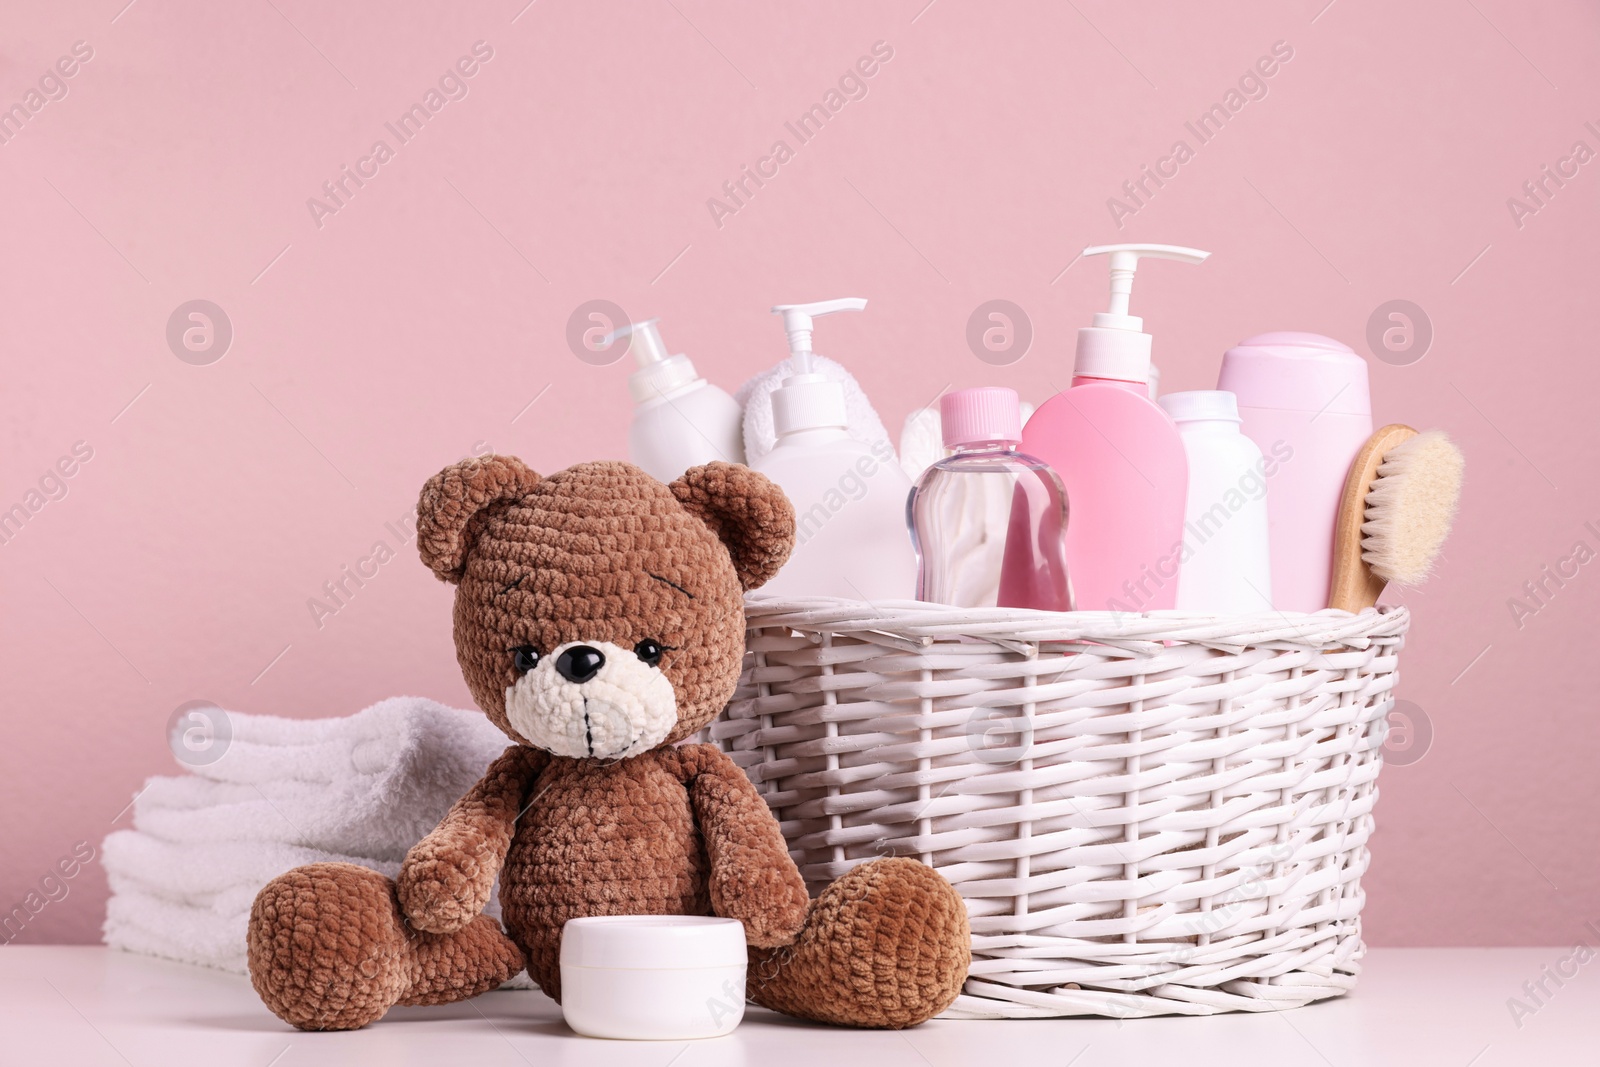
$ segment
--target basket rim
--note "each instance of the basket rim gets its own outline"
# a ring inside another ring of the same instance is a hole
[[[865,601],[822,596],[782,597],[754,591],[744,597],[748,627],[783,627],[800,631],[824,631],[851,635],[881,634],[891,638],[910,638],[922,645],[965,638],[1028,645],[1056,642],[1100,642],[1125,646],[1183,642],[1232,649],[1266,645],[1324,650],[1334,646],[1365,649],[1375,640],[1403,637],[1409,626],[1410,611],[1402,605],[1385,605],[1355,613],[1330,608],[1310,613],[1269,611],[1238,616],[1178,611],[1128,612],[1094,611],[1059,612],[1019,608],[964,608],[912,600]]]

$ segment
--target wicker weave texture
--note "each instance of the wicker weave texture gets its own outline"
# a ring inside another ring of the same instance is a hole
[[[1289,1008],[1350,990],[1363,955],[1359,919],[1385,722],[1409,615],[1404,609],[1222,618],[1180,614],[1056,613],[750,597],[747,667],[735,702],[711,732],[768,797],[807,880],[819,887],[860,862],[887,855],[916,857],[940,870],[967,899],[975,943],[972,973],[949,1017],[1134,1016]]]

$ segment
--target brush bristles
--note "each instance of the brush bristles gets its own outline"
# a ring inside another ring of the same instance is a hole
[[[1453,524],[1460,496],[1464,470],[1464,456],[1441,430],[1423,432],[1397,445],[1386,454],[1365,500],[1365,516],[1362,528],[1362,556],[1380,579],[1402,585],[1415,585],[1426,579]]]

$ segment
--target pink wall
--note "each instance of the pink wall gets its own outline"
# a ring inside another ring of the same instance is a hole
[[[1600,564],[1585,565],[1538,611],[1515,620],[1507,600],[1583,542],[1600,549],[1592,341],[1600,162],[1587,162],[1537,210],[1515,217],[1507,201],[1582,143],[1600,152],[1599,13],[1582,2],[1275,2],[978,6],[957,0],[789,5],[777,12],[697,0],[605,6],[511,0],[444,5],[357,3],[94,0],[0,12],[0,107],[19,101],[81,40],[93,53],[0,150],[0,194],[9,205],[0,268],[0,352],[4,353],[0,510],[20,502],[79,441],[93,454],[0,550],[6,741],[0,763],[0,906],[9,907],[80,840],[100,841],[146,775],[171,771],[162,728],[177,705],[202,697],[245,711],[326,717],[402,692],[467,704],[449,640],[449,593],[405,550],[319,627],[307,600],[392,533],[429,473],[478,447],[519,454],[543,471],[624,452],[626,368],[582,363],[563,340],[573,309],[596,298],[663,319],[667,341],[728,387],[782,354],[771,303],[865,294],[870,311],[830,321],[823,349],[848,361],[893,426],[948,384],[1005,383],[1038,400],[1067,380],[1073,333],[1103,298],[1104,269],[1072,260],[1084,244],[1137,238],[1213,249],[1203,268],[1153,265],[1137,291],[1169,389],[1210,387],[1223,348],[1269,328],[1323,331],[1365,351],[1368,317],[1393,298],[1421,305],[1435,336],[1420,362],[1372,365],[1379,420],[1448,428],[1469,453],[1469,492],[1437,580],[1405,599],[1416,613],[1401,695],[1425,711],[1435,734],[1425,759],[1385,770],[1367,916],[1376,944],[1567,943],[1600,899],[1595,695],[1578,680],[1592,664]],[[999,369],[978,361],[964,339],[973,308],[998,297],[1025,308],[1035,335],[1026,357]],[[105,881],[94,863],[25,931],[24,941],[96,940]],[[177,359],[164,334],[175,308],[198,298],[224,308],[234,335],[223,359],[198,366]],[[405,145],[385,129],[480,40],[493,50],[455,98]],[[821,133],[803,145],[784,129],[882,41],[893,51]],[[1185,130],[1278,41],[1293,51],[1211,142]],[[1183,138],[1195,155],[1117,227],[1106,200]],[[706,201],[783,138],[794,154],[738,212],[714,220]],[[338,211],[314,219],[308,200],[384,139],[394,153]]]

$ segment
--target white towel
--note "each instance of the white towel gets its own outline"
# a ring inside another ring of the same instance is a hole
[[[782,385],[782,379],[795,374],[792,357],[745,381],[734,397],[744,408],[744,439],[747,462],[752,463],[771,451],[776,443],[776,432],[772,410],[772,393]],[[881,444],[893,452],[893,445],[888,432],[864,391],[850,372],[840,364],[823,356],[812,354],[813,371],[842,384],[845,393],[847,430],[851,437],[870,446]]]
[[[249,911],[260,888],[277,875],[301,865],[316,862],[352,862],[395,877],[399,864],[287,845],[256,842],[175,845],[135,831],[121,831],[108,836],[102,848],[111,891],[104,928],[105,943],[113,947],[243,973],[247,972],[246,943]]]
[[[941,415],[937,404],[930,404],[909,414],[904,422],[900,438],[899,457],[903,469],[913,483],[918,481],[927,468],[945,457],[948,453],[943,444]]]
[[[279,843],[254,841],[179,843],[164,841],[138,831],[126,830],[110,834],[103,843],[103,859],[113,893],[125,888],[187,906],[211,908],[226,916],[246,913],[261,885],[295,867],[318,862],[347,862],[369,867],[392,877],[398,872],[398,862]]]
[[[107,945],[244,973],[248,913],[255,896],[269,880],[297,866],[315,862],[353,862],[393,877],[407,849],[429,831],[511,742],[480,713],[450,708],[424,698],[389,698],[349,717],[311,720],[227,713],[227,747],[215,762],[191,767],[192,775],[150,778],[133,803],[133,829],[113,832],[102,845],[111,893],[104,930]],[[487,911],[499,918],[497,892]]]
[[[400,864],[283,845],[221,843],[195,846],[172,845],[133,831],[121,831],[106,838],[102,851],[111,890],[104,927],[105,942],[112,947],[242,973],[247,973],[246,943],[249,911],[261,887],[272,878],[295,867],[314,862],[351,862],[393,878]],[[484,911],[499,920],[500,912],[497,888]]]
[[[172,842],[235,840],[276,841],[315,849],[399,861],[410,846],[427,833],[511,741],[480,712],[453,709],[423,698],[393,697],[345,718],[302,720],[226,712],[232,735],[219,759],[192,768],[197,776],[151,778],[134,804],[134,828]]]

